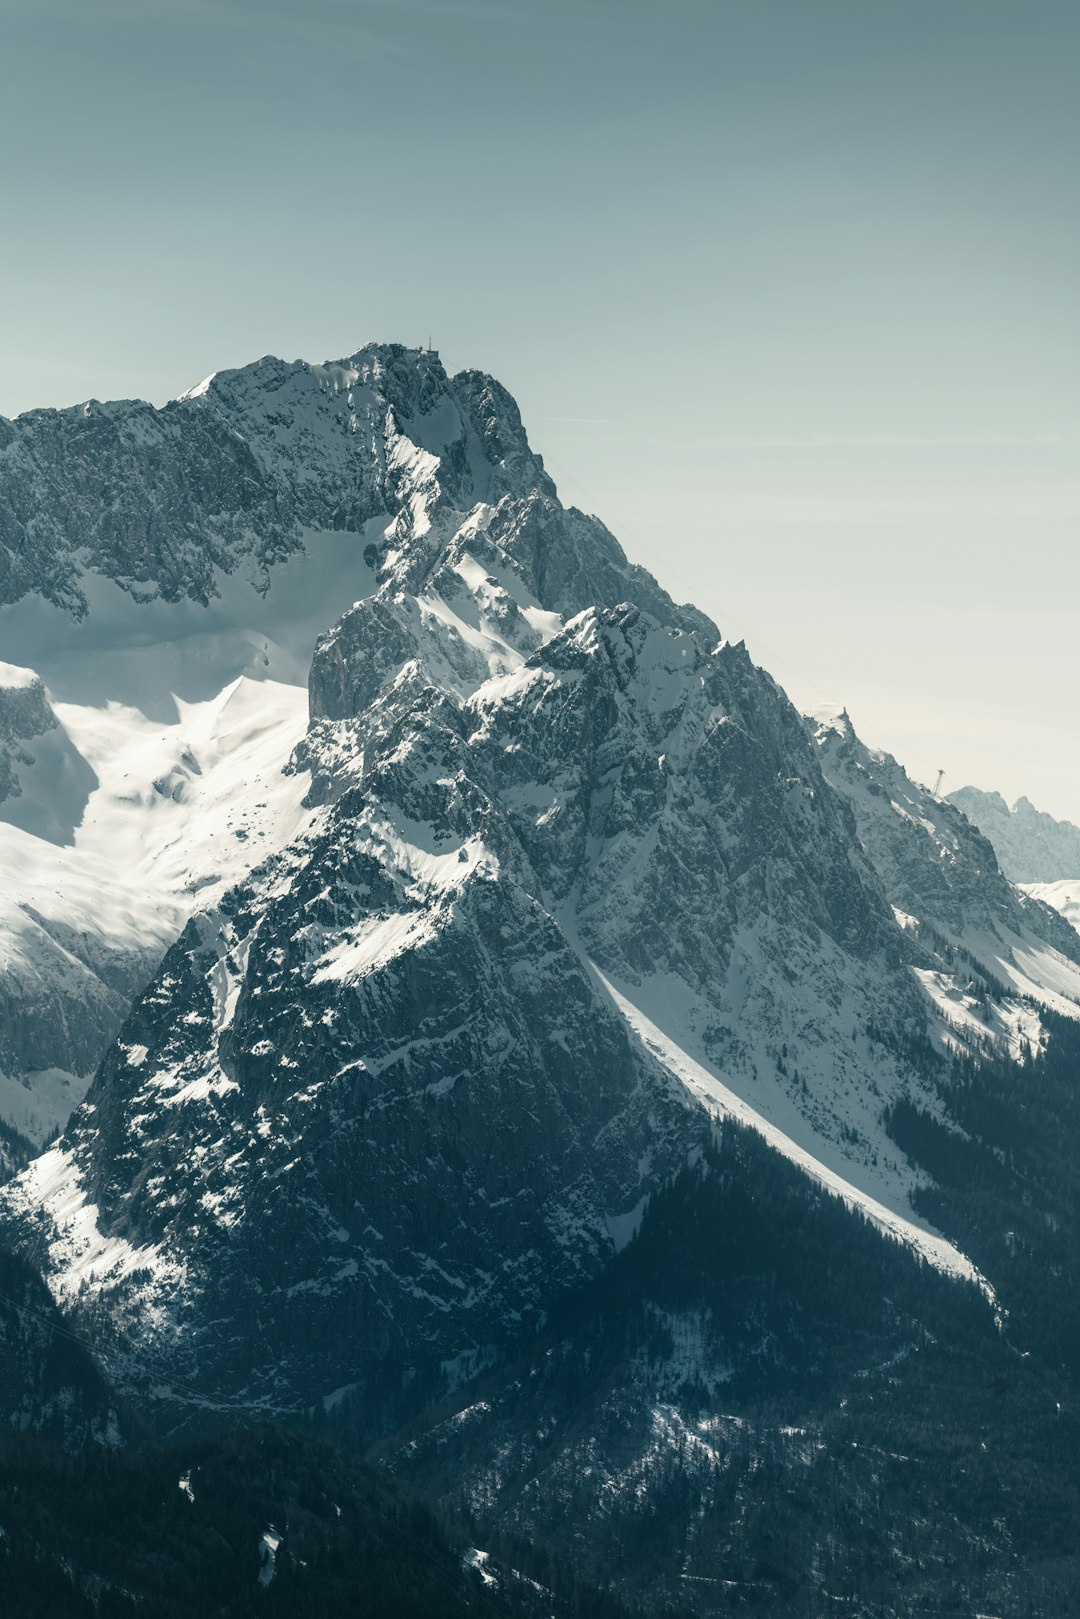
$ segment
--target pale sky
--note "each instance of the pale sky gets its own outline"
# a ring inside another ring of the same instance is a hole
[[[509,386],[566,499],[595,510],[676,596],[694,599],[777,676],[800,706],[844,702],[866,741],[891,748],[918,778],[993,787],[1080,822],[1075,663],[1080,637],[1080,207],[1080,7],[1075,0],[301,0],[0,0],[0,309],[0,412],[133,394],[161,402],[211,371],[267,354],[335,358],[372,339],[435,343],[450,369],[479,365]]]

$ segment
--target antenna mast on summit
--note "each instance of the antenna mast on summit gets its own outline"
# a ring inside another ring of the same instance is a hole
[[[936,782],[933,791],[933,796],[937,799],[940,795],[940,791],[943,778],[945,773],[944,769],[939,769]]]

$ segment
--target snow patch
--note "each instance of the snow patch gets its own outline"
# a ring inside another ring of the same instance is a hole
[[[35,670],[5,662],[0,659],[0,688],[19,690],[30,689],[39,683],[39,677]]]
[[[811,1178],[871,1220],[881,1231],[909,1246],[942,1271],[978,1285],[992,1301],[993,1290],[966,1255],[940,1235],[885,1206],[812,1155],[754,1109],[652,1022],[593,965],[593,971],[638,1039],[684,1085],[689,1093],[715,1116],[730,1117],[758,1132],[767,1143],[805,1171]]]
[[[203,397],[207,394],[217,373],[213,372],[189,389],[176,396],[177,401],[191,400]]]
[[[466,1573],[471,1572],[478,1574],[484,1587],[498,1588],[499,1584],[498,1578],[491,1570],[489,1566],[490,1558],[488,1552],[471,1546],[464,1553],[462,1559],[462,1568]]]
[[[260,1567],[258,1577],[258,1583],[263,1586],[268,1586],[275,1576],[277,1556],[283,1537],[272,1524],[262,1534],[259,1544],[259,1553]]]
[[[76,1301],[84,1284],[93,1293],[109,1287],[138,1271],[150,1271],[157,1280],[177,1280],[182,1272],[154,1243],[136,1247],[122,1237],[106,1235],[99,1227],[99,1209],[90,1201],[77,1164],[69,1151],[59,1144],[36,1158],[7,1192],[11,1211],[38,1221],[43,1214],[54,1228],[48,1244],[49,1265],[45,1276],[56,1299],[62,1305]]]

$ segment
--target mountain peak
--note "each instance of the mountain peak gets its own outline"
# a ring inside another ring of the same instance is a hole
[[[1011,807],[1000,793],[964,786],[948,796],[992,842],[1004,871],[1015,882],[1025,884],[1051,884],[1080,877],[1080,827],[1068,821],[1060,821],[1035,807],[1026,796],[1019,797]]]

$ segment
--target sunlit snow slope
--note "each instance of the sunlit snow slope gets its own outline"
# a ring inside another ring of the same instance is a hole
[[[1080,878],[1043,883],[1027,883],[1019,885],[1025,893],[1058,911],[1070,924],[1080,932]]]
[[[219,577],[213,603],[138,601],[111,581],[91,576],[84,581],[91,608],[81,621],[36,597],[0,609],[0,646],[29,663],[9,666],[9,684],[43,681],[54,724],[20,741],[16,791],[0,801],[0,1118],[35,1142],[67,1118],[134,996],[194,910],[213,901],[264,856],[298,834],[313,816],[301,806],[309,776],[285,768],[308,723],[307,672],[317,632],[373,585],[361,535],[310,534],[304,551],[281,563],[266,583],[246,576]]]

